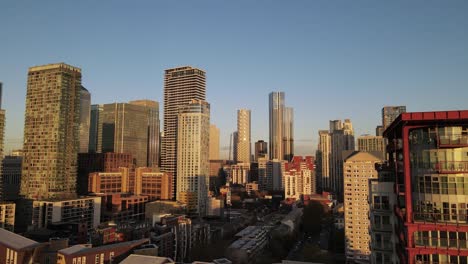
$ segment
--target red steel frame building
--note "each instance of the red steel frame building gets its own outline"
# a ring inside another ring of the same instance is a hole
[[[395,248],[400,263],[416,264],[425,263],[468,263],[468,257],[468,115],[468,110],[454,111],[403,113],[383,132],[389,143],[387,147],[390,167],[394,167],[395,177],[395,190],[398,200],[394,211],[398,220],[395,224],[396,242]]]

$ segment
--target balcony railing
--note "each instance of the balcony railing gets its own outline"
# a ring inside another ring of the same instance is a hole
[[[424,237],[426,238],[418,237],[420,238],[415,238],[415,247],[434,248],[451,249],[468,250],[468,244],[466,240],[450,239],[434,238],[430,238]]]
[[[413,169],[420,169],[437,172],[438,173],[468,173],[468,161],[441,161],[439,162],[438,162],[418,164],[413,167]]]
[[[440,147],[459,147],[468,146],[468,135],[463,135],[459,134],[457,135],[453,135],[439,136],[438,140],[439,146]]]
[[[457,223],[464,224],[468,223],[468,218],[466,214],[455,214],[457,215],[449,214],[435,213],[431,212],[427,213],[421,212],[414,212],[414,216],[413,217],[414,221],[424,222],[437,223]]]
[[[463,173],[468,172],[468,161],[446,161],[442,162],[438,162],[434,164],[434,169],[440,173]]]

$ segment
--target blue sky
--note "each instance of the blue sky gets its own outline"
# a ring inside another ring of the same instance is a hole
[[[7,112],[6,149],[20,146],[23,133],[27,70],[31,66],[59,62],[63,62],[83,68],[82,84],[92,93],[92,103],[122,102],[145,97],[162,102],[164,69],[188,64],[207,71],[207,98],[212,107],[212,120],[221,130],[221,146],[228,146],[229,134],[236,129],[236,111],[239,107],[252,109],[252,142],[262,138],[268,141],[268,93],[272,91],[285,91],[287,104],[295,109],[295,127],[296,149],[299,154],[310,154],[316,150],[318,129],[328,129],[328,120],[350,118],[353,122],[356,134],[373,133],[380,120],[380,109],[385,105],[406,105],[409,111],[468,109],[468,1],[309,1],[26,1],[19,0],[0,2],[0,81],[4,83],[3,107]]]

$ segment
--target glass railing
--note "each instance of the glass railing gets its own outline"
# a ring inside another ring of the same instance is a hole
[[[439,161],[441,162],[427,163],[413,164],[412,169],[420,169],[438,172],[439,173],[461,173],[468,172],[468,161]]]
[[[442,248],[446,249],[447,248],[454,249],[467,250],[467,247],[468,243],[466,240],[450,239],[427,238],[424,238],[418,237],[420,238],[415,238],[415,245],[416,247],[437,248]]]
[[[466,214],[450,214],[434,213],[414,212],[414,213],[413,217],[414,221],[429,222],[434,223],[438,222],[443,223],[464,223],[462,224],[468,223],[468,218]]]
[[[468,135],[464,135],[458,134],[460,135],[453,135],[439,136],[438,140],[439,144],[439,146],[468,146]]]

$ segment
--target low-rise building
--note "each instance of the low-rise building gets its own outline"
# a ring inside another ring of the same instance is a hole
[[[12,232],[14,231],[15,219],[15,211],[16,205],[13,203],[0,202],[0,228],[2,228]]]
[[[120,264],[175,264],[175,262],[171,259],[166,257],[150,256],[132,254],[122,261]]]
[[[92,245],[77,245],[64,249],[58,251],[57,258],[57,264],[68,264],[79,263],[84,264],[107,263],[119,263],[129,255],[133,249],[140,247],[140,246],[148,243],[150,239],[141,239],[138,240],[103,246],[99,247],[92,247]]]
[[[223,213],[224,204],[224,200],[218,199],[214,197],[210,197],[208,200],[207,216],[213,216],[222,217]]]
[[[100,224],[101,210],[101,197],[81,197],[83,198],[69,199],[64,199],[42,200],[32,202],[32,221],[30,224],[30,228],[35,229],[47,228],[49,224],[60,223],[81,223],[85,225],[88,230],[96,227]]]
[[[268,230],[266,227],[258,226],[249,226],[234,236],[238,239],[234,242],[227,248],[226,253],[227,257],[235,263],[246,264],[251,263],[255,263],[256,258],[263,250],[266,247],[268,238]]]
[[[257,182],[253,182],[246,184],[245,188],[246,192],[250,195],[252,195],[254,192],[259,190],[259,186]]]
[[[42,244],[32,240],[16,234],[4,229],[0,228],[0,259],[1,263],[16,264],[29,263],[33,263],[34,259],[35,252]]]
[[[145,218],[151,221],[153,225],[157,222],[152,220],[159,218],[157,217],[163,214],[174,214],[172,215],[184,214],[186,211],[186,205],[176,201],[152,201],[154,202],[150,202],[145,205]]]
[[[147,195],[150,201],[159,200],[167,200],[172,199],[173,194],[172,189],[173,179],[171,174],[164,172],[159,172],[159,170],[155,168],[148,168],[142,167],[136,169],[135,176],[135,194],[140,195]]]
[[[110,221],[119,222],[136,221],[140,221],[145,219],[145,206],[148,201],[148,196],[136,195],[121,193],[110,193],[106,194],[98,194],[96,195],[102,197],[101,222],[106,222]]]

